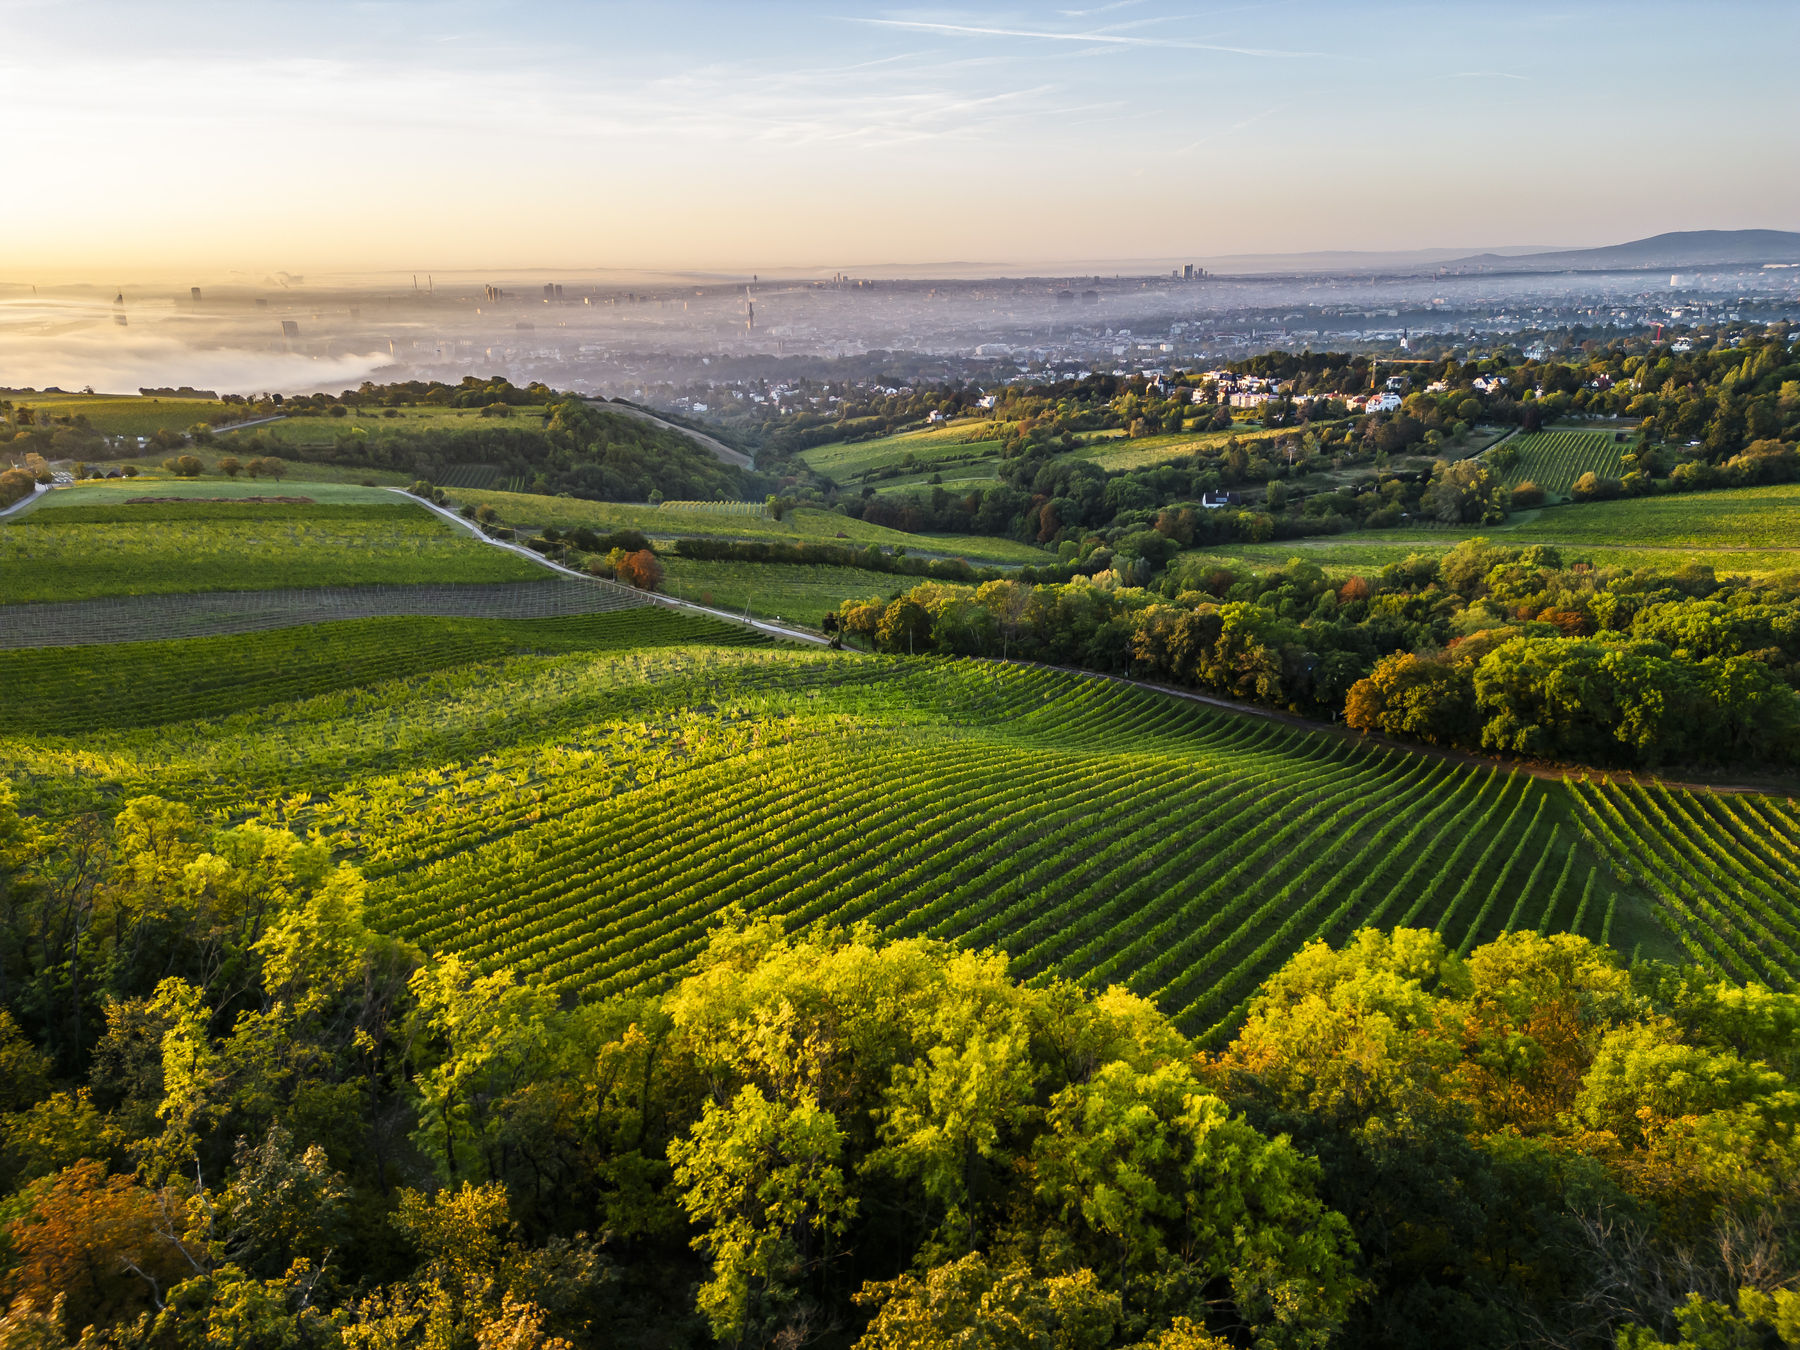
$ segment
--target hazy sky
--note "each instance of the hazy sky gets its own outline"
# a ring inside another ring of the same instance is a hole
[[[1181,0],[1074,0],[1058,5],[896,7],[804,0],[779,3],[341,3],[92,3],[87,0],[0,0],[0,276],[353,270],[475,267],[849,267],[880,262],[1213,256],[1247,252],[1613,242],[1673,228],[1800,227],[1800,111],[1791,66],[1800,45],[1800,3],[1317,3],[1185,3]]]

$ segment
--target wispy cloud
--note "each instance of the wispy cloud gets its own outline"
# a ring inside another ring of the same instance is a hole
[[[953,36],[994,37],[1132,47],[1211,52],[1269,59],[1331,58],[1337,54],[1317,51],[1255,47],[1193,39],[1134,35],[1107,28],[1075,31],[976,24],[960,24],[937,21],[842,16],[847,22],[911,31],[939,33]]]

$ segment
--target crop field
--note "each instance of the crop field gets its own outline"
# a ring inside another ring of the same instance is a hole
[[[1570,505],[1521,512],[1502,525],[1479,527],[1479,535],[1498,545],[1555,544],[1569,561],[1584,560],[1603,566],[1668,570],[1688,563],[1711,567],[1719,574],[1766,575],[1800,569],[1800,485],[1780,485]],[[1443,553],[1471,534],[1476,526],[1442,526],[1209,548],[1183,556],[1229,567],[1276,567],[1297,556],[1317,563],[1334,575],[1371,571],[1415,553]]]
[[[506,418],[485,417],[480,409],[463,409],[429,406],[390,408],[348,409],[345,417],[317,416],[289,417],[259,428],[270,439],[293,446],[332,445],[341,435],[357,433],[445,431],[491,427],[542,428],[546,414],[541,407],[526,406],[514,407]]]
[[[685,515],[707,515],[749,519],[763,519],[768,517],[768,506],[762,502],[734,501],[664,501],[658,505],[658,510]]]
[[[1090,460],[1110,473],[1170,462],[1189,456],[1202,449],[1222,447],[1231,438],[1248,447],[1258,442],[1295,434],[1293,430],[1235,426],[1229,430],[1205,432],[1171,432],[1131,439],[1120,433],[1104,437],[1069,453],[1071,457]]]
[[[1503,477],[1508,487],[1529,481],[1554,494],[1567,496],[1578,479],[1588,471],[1602,477],[1618,477],[1622,474],[1621,459],[1628,445],[1615,441],[1613,432],[1553,430],[1516,436],[1503,443],[1517,455]]]
[[[840,442],[815,447],[801,452],[801,458],[813,469],[842,483],[854,482],[873,469],[890,468],[906,464],[908,455],[923,473],[957,464],[968,464],[997,458],[998,446],[1010,423],[983,419],[965,419],[944,426],[911,431],[859,442]]]
[[[223,820],[252,817],[322,834],[370,875],[376,921],[408,939],[492,966],[507,963],[565,990],[597,993],[658,984],[681,969],[728,906],[779,916],[787,924],[872,922],[881,930],[1006,949],[1021,976],[1127,984],[1215,1041],[1233,1025],[1253,987],[1310,936],[1341,936],[1362,923],[1431,925],[1462,949],[1507,929],[1573,930],[1666,957],[1700,948],[1791,988],[1797,968],[1785,923],[1794,887],[1769,875],[1800,852],[1793,809],[1762,798],[1685,796],[1656,809],[1705,814],[1725,873],[1742,881],[1742,899],[1694,899],[1703,862],[1652,833],[1654,814],[1625,787],[1562,783],[1357,743],[1096,678],[1021,666],[730,647],[683,615],[636,609],[588,619],[502,626],[460,665],[410,669],[383,654],[411,643],[425,665],[454,660],[453,629],[346,623],[315,662],[229,638],[161,659],[193,674],[142,688],[143,716],[117,715],[139,662],[69,652],[33,653],[70,692],[0,734],[0,768],[33,803],[65,811],[151,790],[192,802]]]
[[[260,497],[303,497],[321,505],[406,505],[406,499],[379,487],[372,488],[353,483],[261,479],[209,477],[195,479],[145,474],[134,479],[112,480],[88,480],[39,495],[33,504],[8,520],[35,514],[47,519],[68,509],[104,506],[118,508],[121,519],[136,519],[145,508],[126,505],[131,499],[145,497],[195,499],[203,501]]]
[[[663,590],[680,598],[762,618],[783,618],[816,627],[828,610],[835,609],[842,600],[883,597],[921,582],[922,578],[844,567],[789,564],[762,564],[666,557]]]
[[[573,579],[541,571],[535,581],[476,584],[425,583],[120,596],[9,607],[0,630],[0,649],[96,645],[250,633],[367,618],[458,618],[492,620],[549,619],[591,614],[651,603],[641,592],[612,582]]]
[[[1616,876],[1629,877],[1653,897],[1664,923],[1693,963],[1710,973],[1738,981],[1759,981],[1777,989],[1793,989],[1800,974],[1800,885],[1794,880],[1800,855],[1800,814],[1791,798],[1700,793],[1655,786],[1572,783],[1584,832]]]
[[[941,475],[943,487],[954,490],[999,483],[995,470],[1000,461],[998,441],[1008,424],[992,422],[970,422],[861,442],[826,445],[807,450],[801,455],[810,467],[846,485],[862,483],[870,472],[881,471],[881,476],[866,480],[881,492],[916,491],[930,485],[932,475]],[[1069,457],[1090,460],[1110,473],[1164,463],[1191,455],[1198,449],[1221,445],[1233,436],[1245,445],[1291,433],[1254,427],[1235,427],[1227,431],[1167,433],[1133,439],[1120,432],[1083,433],[1085,444],[1067,453]]]
[[[31,697],[0,702],[0,734],[50,734],[106,728],[146,726],[218,716],[396,678],[515,655],[636,649],[703,640],[728,645],[766,645],[767,640],[748,628],[651,607],[542,619],[371,618],[239,635],[169,641],[0,650],[0,687],[33,691]]]
[[[392,496],[381,502],[290,506],[200,502],[132,506],[117,498],[93,506],[72,492],[69,505],[44,506],[0,522],[0,604],[207,591],[423,582],[500,582],[541,578],[542,570],[525,559],[487,546],[420,508]],[[306,495],[290,485],[281,495]]]
[[[215,424],[243,416],[245,409],[209,400],[149,398],[143,396],[24,394],[7,396],[17,406],[31,408],[35,414],[50,418],[83,416],[94,430],[105,435],[149,436],[160,430],[186,431],[197,423]]]
[[[712,509],[695,511],[677,507],[589,501],[575,498],[491,491],[457,491],[449,494],[456,505],[492,505],[505,525],[530,529],[552,526],[564,530],[585,526],[600,532],[633,529],[655,538],[691,537],[782,542],[820,542],[854,546],[879,545],[885,549],[904,548],[910,552],[962,557],[973,563],[1044,564],[1054,560],[1054,555],[1031,545],[995,537],[912,534],[825,511],[805,508],[786,512],[780,521],[743,513],[722,513]]]

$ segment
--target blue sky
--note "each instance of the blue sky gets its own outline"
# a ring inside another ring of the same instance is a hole
[[[487,266],[763,268],[957,260],[1123,259],[1305,250],[1604,243],[1677,228],[1800,227],[1800,115],[1790,65],[1800,45],[1800,6],[1793,3],[1627,4],[1358,4],[1068,0],[1060,5],[898,7],[841,3],[97,3],[81,0],[0,0],[0,130],[12,199],[0,217],[0,271],[449,268]]]

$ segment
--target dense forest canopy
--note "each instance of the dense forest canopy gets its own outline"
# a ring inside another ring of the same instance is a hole
[[[1609,1345],[1795,1343],[1800,1265],[1800,998],[1619,958],[1579,938],[1515,933],[1460,958],[1430,931],[1359,932],[1337,947],[1313,943],[1264,985],[1236,1039],[1217,1056],[1198,1051],[1152,1005],[1123,991],[1015,984],[998,955],[743,921],[722,928],[687,976],[660,993],[568,1003],[501,970],[429,957],[366,926],[360,876],[317,841],[258,826],[210,827],[176,802],[139,797],[113,818],[24,818],[0,795],[0,1109],[2,1345],[23,1347],[744,1345],[1202,1347]]]

